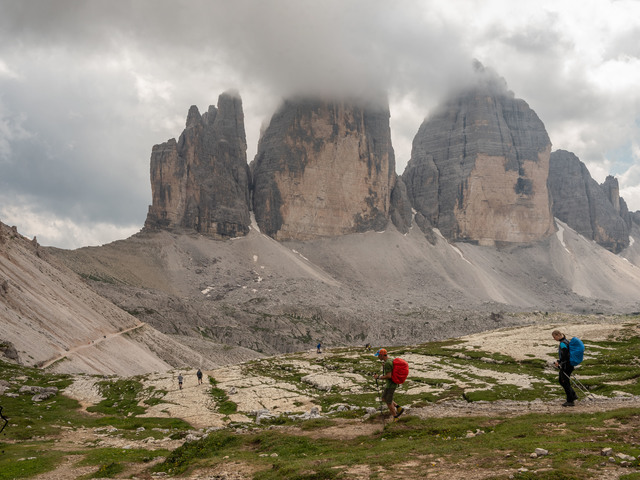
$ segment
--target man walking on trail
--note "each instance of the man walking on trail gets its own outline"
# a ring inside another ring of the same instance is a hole
[[[397,419],[404,412],[404,408],[398,405],[393,399],[397,384],[391,380],[393,368],[393,360],[389,358],[386,349],[382,348],[375,355],[379,357],[380,361],[383,362],[383,375],[376,374],[375,378],[387,381],[382,394],[382,399],[387,405],[390,412],[394,419]]]
[[[180,391],[181,389],[182,391],[183,381],[183,377],[181,373],[180,373],[177,378]]]
[[[574,369],[570,362],[569,342],[563,333],[558,330],[551,332],[554,339],[559,342],[558,359],[554,364],[555,368],[559,368],[559,382],[566,394],[566,402],[561,405],[565,407],[571,407],[575,406],[575,401],[578,398],[571,385],[570,376]]]
[[[199,368],[197,371],[197,377],[199,386],[201,383],[202,385],[203,375],[203,374],[201,370]]]

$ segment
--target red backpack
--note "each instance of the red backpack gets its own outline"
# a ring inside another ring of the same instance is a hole
[[[400,384],[404,383],[409,373],[409,368],[408,363],[404,360],[400,358],[393,358],[393,369],[391,373],[391,381],[396,384]]]

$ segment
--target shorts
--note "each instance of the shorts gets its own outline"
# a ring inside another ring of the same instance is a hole
[[[395,384],[390,385],[392,386],[388,386],[383,390],[382,399],[386,404],[392,404],[394,395],[397,385]]]

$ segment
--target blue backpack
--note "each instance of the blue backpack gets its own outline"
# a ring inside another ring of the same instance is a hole
[[[583,357],[585,349],[584,343],[577,337],[573,337],[569,343],[569,361],[572,366],[577,366],[583,361]]]

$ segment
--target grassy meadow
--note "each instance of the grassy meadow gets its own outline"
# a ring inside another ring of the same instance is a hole
[[[146,385],[144,376],[125,378],[94,378],[103,400],[86,408],[61,393],[41,402],[33,402],[31,394],[18,393],[22,386],[56,387],[61,391],[73,382],[74,376],[45,373],[41,370],[0,362],[0,378],[5,386],[0,405],[9,422],[0,436],[0,479],[31,478],[65,467],[83,478],[154,478],[160,475],[186,478],[199,472],[239,472],[251,479],[352,479],[427,478],[546,479],[592,479],[603,478],[640,479],[640,410],[636,401],[612,410],[595,407],[586,410],[537,413],[429,417],[429,407],[453,400],[472,403],[481,402],[527,401],[558,402],[562,399],[556,371],[548,367],[555,353],[550,350],[548,360],[535,357],[517,361],[506,355],[487,352],[455,340],[389,349],[391,356],[407,358],[412,368],[409,380],[397,390],[397,398],[412,409],[395,423],[380,412],[379,387],[371,375],[380,369],[376,357],[360,348],[336,348],[314,359],[306,352],[247,362],[239,367],[244,376],[265,379],[313,400],[322,412],[335,412],[308,420],[294,419],[289,411],[259,423],[229,420],[237,412],[249,415],[222,382],[214,380],[208,387],[212,406],[226,421],[226,427],[199,431],[180,418],[141,417],[153,404],[162,406],[167,392]],[[631,316],[624,328],[607,340],[593,341],[584,338],[589,354],[578,370],[579,378],[593,396],[601,400],[640,396],[640,338],[635,334],[639,319]],[[314,373],[349,381],[320,390],[305,378]],[[537,448],[547,450],[549,455],[531,456]],[[117,438],[119,447],[109,446],[108,438]],[[604,448],[612,449],[608,455],[601,455]]]

